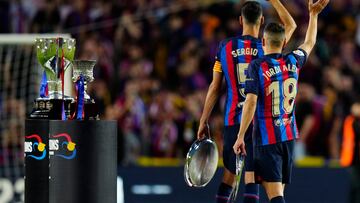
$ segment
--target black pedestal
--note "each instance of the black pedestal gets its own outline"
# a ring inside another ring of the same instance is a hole
[[[59,121],[37,120],[26,120],[25,155],[25,203],[116,203],[117,150],[117,142],[116,121]]]

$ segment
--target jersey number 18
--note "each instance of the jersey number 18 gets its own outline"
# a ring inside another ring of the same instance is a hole
[[[290,114],[293,110],[294,106],[294,102],[297,92],[297,80],[294,78],[289,78],[284,81],[282,86],[283,98],[283,108],[286,114]],[[272,93],[272,113],[274,117],[278,116],[281,114],[280,109],[281,104],[280,103],[280,82],[278,81],[273,81],[268,87],[266,91],[266,96],[268,96]]]

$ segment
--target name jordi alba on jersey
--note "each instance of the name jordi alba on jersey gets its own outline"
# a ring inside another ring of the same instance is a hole
[[[270,80],[271,77],[275,76],[275,75],[280,73],[289,72],[298,73],[298,69],[296,65],[294,64],[283,64],[282,68],[280,65],[269,68],[269,70],[266,70],[263,74],[266,80]]]
[[[302,50],[297,50],[287,55],[277,54],[270,54],[254,61],[250,64],[249,69],[248,81],[246,81],[246,93],[252,93],[258,95],[258,104],[254,119],[255,123],[254,133],[256,133],[256,145],[262,145],[273,144],[278,142],[282,142],[294,139],[298,137],[298,133],[295,120],[294,109],[295,98],[297,93],[297,84],[299,71],[305,62],[306,58],[306,53]]]

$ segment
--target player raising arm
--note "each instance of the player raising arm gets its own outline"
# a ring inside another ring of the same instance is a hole
[[[253,137],[255,143],[254,168],[256,180],[264,186],[271,203],[281,203],[285,202],[283,196],[284,184],[290,184],[293,162],[292,158],[294,145],[294,140],[299,137],[295,120],[294,104],[297,91],[297,84],[299,75],[299,71],[304,64],[307,56],[315,45],[317,32],[317,21],[318,15],[325,7],[330,0],[319,0],[315,4],[310,0],[308,4],[309,10],[309,23],[304,43],[300,47],[289,54],[283,55],[281,52],[285,43],[285,31],[281,24],[271,23],[266,26],[263,39],[263,48],[265,56],[253,61],[249,66],[248,77],[245,88],[246,100],[243,109],[240,128],[236,142],[233,149],[236,154],[246,154],[244,139],[247,130],[255,114]]]
[[[286,43],[290,41],[291,37],[296,29],[297,26],[296,23],[287,10],[281,2],[280,0],[269,0],[269,1],[275,9],[277,12],[282,23],[283,23],[285,31],[285,39]]]
[[[314,4],[313,5],[313,0],[308,0],[309,14],[309,22],[308,29],[306,33],[305,41],[304,42],[299,48],[303,50],[309,55],[311,52],[316,42],[317,34],[317,29],[318,15],[326,6],[329,2],[329,0],[320,0]]]
[[[221,93],[220,91],[223,78],[226,80],[227,92],[227,97],[225,107],[224,126],[224,137],[223,158],[225,168],[223,178],[216,197],[218,203],[227,202],[232,191],[234,183],[235,165],[236,156],[232,148],[236,140],[242,112],[242,105],[245,99],[244,89],[245,91],[246,72],[250,62],[263,56],[261,41],[258,37],[260,28],[264,20],[262,12],[261,4],[255,1],[246,1],[242,7],[239,21],[242,26],[242,36],[238,36],[223,40],[220,44],[213,70],[213,79],[207,94],[203,111],[200,121],[198,132],[198,139],[202,139],[209,130],[207,123],[213,108]],[[245,182],[244,203],[255,203],[259,201],[259,195],[258,186],[255,182],[253,168],[253,158],[251,152],[245,159]],[[286,37],[286,41],[288,41],[296,28],[296,24],[289,13],[279,0],[270,0],[270,3],[273,5],[285,27]],[[248,152],[252,151],[252,128],[249,128],[245,136]]]

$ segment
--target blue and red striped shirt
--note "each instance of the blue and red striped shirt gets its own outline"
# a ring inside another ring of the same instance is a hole
[[[252,93],[258,96],[256,112],[254,118],[254,130],[253,132],[256,146],[259,146],[292,140],[298,138],[298,132],[295,119],[295,112],[294,108],[297,91],[299,71],[306,61],[306,52],[300,49],[298,49],[286,55],[278,54],[270,54],[254,61],[249,65],[248,78],[246,82],[245,94]]]
[[[234,125],[239,124],[241,120],[242,110],[242,105],[245,100],[245,92],[244,94],[247,71],[249,63],[254,60],[259,58],[259,57],[263,56],[262,43],[260,39],[250,36],[246,35],[227,39],[221,42],[216,58],[217,64],[221,63],[221,68],[214,69],[214,71],[222,72],[224,76],[226,81],[227,91],[227,95],[225,104],[224,121],[225,126],[230,126]]]

